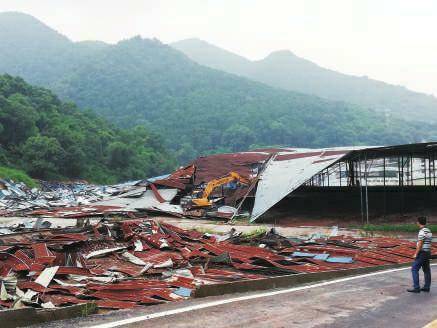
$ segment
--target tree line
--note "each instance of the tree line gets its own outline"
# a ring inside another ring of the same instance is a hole
[[[92,111],[80,111],[74,103],[61,101],[49,90],[29,85],[21,78],[8,75],[0,75],[0,165],[22,169],[35,178],[44,179],[74,179],[79,178],[102,183],[110,183],[132,179],[139,179],[169,172],[175,168],[175,159],[163,146],[161,139],[155,134],[150,132],[144,127],[134,127],[130,129],[121,129],[115,127],[102,118],[97,117]]]

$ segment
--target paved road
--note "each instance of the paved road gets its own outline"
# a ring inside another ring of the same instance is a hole
[[[299,288],[279,290],[257,293],[238,294],[226,297],[213,297],[150,307],[141,310],[112,312],[104,315],[97,315],[82,319],[64,321],[44,325],[45,328],[74,327],[93,327],[101,324],[99,328],[122,327],[170,327],[174,328],[191,327],[245,327],[249,328],[268,327],[367,327],[388,327],[407,328],[422,327],[437,318],[437,282],[432,288],[431,293],[411,294],[404,291],[410,284],[410,273],[408,269],[380,274],[374,274],[306,286]],[[119,321],[148,315],[153,318],[122,325]],[[432,270],[436,271],[437,267],[435,263]]]

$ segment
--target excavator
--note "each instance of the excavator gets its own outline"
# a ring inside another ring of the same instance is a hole
[[[226,176],[216,179],[209,181],[204,190],[200,193],[200,197],[196,198],[192,197],[190,203],[191,203],[189,207],[197,208],[201,208],[210,207],[213,205],[213,201],[209,199],[210,194],[218,187],[231,182],[238,182],[242,184],[249,185],[251,181],[247,179],[234,172],[229,172]]]

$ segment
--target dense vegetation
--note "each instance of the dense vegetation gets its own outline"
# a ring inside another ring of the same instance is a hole
[[[75,104],[62,102],[48,90],[30,85],[20,78],[15,78],[8,75],[0,75],[0,166],[21,168],[35,178],[48,179],[83,178],[98,182],[113,182],[126,179],[141,178],[169,171],[174,168],[174,162],[162,146],[159,139],[142,127],[125,130],[115,128],[91,112],[79,111]],[[15,170],[1,168],[0,175],[21,180],[25,179]]]
[[[353,103],[383,112],[391,116],[405,118],[409,120],[430,121],[437,122],[437,97],[411,91],[401,86],[392,85],[365,77],[351,76],[321,67],[314,63],[299,57],[288,51],[276,51],[260,61],[252,61],[197,39],[187,39],[171,45],[181,51],[198,63],[206,66],[242,76],[276,87],[318,96],[328,99]]]
[[[181,164],[199,155],[217,152],[245,150],[252,147],[279,145],[305,147],[316,147],[367,144],[374,145],[404,143],[429,139],[434,127],[427,124],[417,124],[396,119],[387,119],[384,115],[346,103],[329,101],[316,97],[274,88],[233,75],[201,66],[173,48],[157,41],[137,37],[111,45],[98,42],[86,42],[74,43],[31,17],[20,14],[0,14],[0,71],[21,75],[33,83],[49,87],[64,99],[74,100],[82,108],[90,108],[123,128],[141,125],[163,137],[166,147],[172,149]],[[56,147],[47,140],[30,139],[28,149],[35,147]],[[102,153],[99,162],[107,164],[108,155]],[[117,146],[112,142],[105,151],[111,150]],[[117,139],[133,139],[121,136]]]

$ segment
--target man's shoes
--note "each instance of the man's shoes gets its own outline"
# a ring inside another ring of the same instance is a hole
[[[407,292],[416,293],[420,293],[421,289],[410,288],[412,289],[407,289]]]
[[[430,292],[430,289],[428,288],[421,288],[420,290],[424,292]]]

